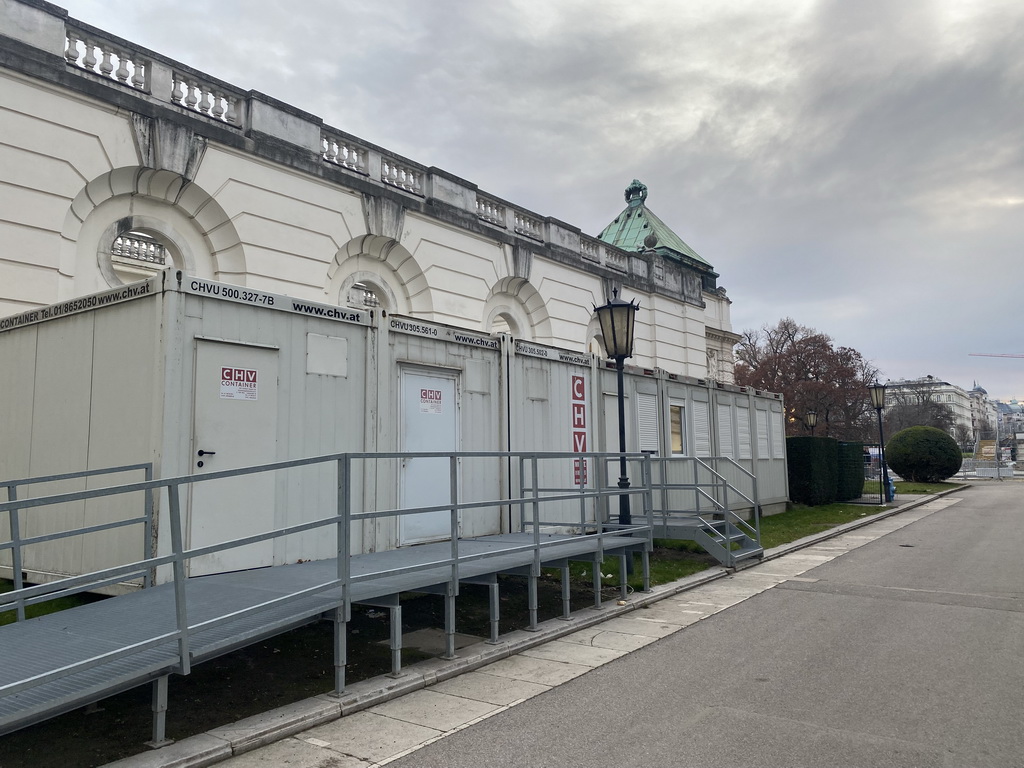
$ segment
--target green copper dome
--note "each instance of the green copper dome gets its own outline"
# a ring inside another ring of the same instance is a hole
[[[647,187],[635,178],[625,191],[627,206],[598,236],[600,240],[623,250],[632,252],[643,251],[651,248],[665,256],[679,260],[692,260],[710,268],[712,266],[700,256],[651,211],[645,205],[648,192]]]

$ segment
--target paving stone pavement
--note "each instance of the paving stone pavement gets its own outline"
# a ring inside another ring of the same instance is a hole
[[[215,763],[222,768],[251,768],[277,766],[292,768],[368,768],[382,766],[553,688],[774,587],[788,581],[814,582],[801,574],[960,501],[956,496],[928,497],[888,517],[806,546],[799,543],[767,552],[763,561],[669,596],[629,608],[627,612],[459,674],[342,717],[345,707],[329,696],[319,697],[151,752],[108,764],[108,768],[197,768]],[[469,668],[480,646],[472,646],[460,652]]]

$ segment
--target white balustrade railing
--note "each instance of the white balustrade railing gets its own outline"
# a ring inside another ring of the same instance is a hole
[[[501,227],[506,227],[506,207],[495,201],[478,195],[476,199],[476,211],[478,218],[492,224]]]
[[[152,93],[156,98],[166,98],[173,104],[225,124],[240,127],[245,113],[244,94],[229,87],[214,85],[195,74],[182,71],[183,67],[163,58],[154,59],[131,50],[123,44],[104,39],[93,33],[67,26],[64,56],[68,64],[141,92],[151,93],[152,89],[163,90],[170,79],[170,93]],[[324,129],[321,134],[321,156],[323,161],[370,177],[379,173],[380,182],[419,196],[424,196],[427,180],[425,170]],[[514,233],[544,243],[546,230],[543,220],[478,193],[474,202],[477,219],[502,228],[513,227]],[[583,260],[623,272],[629,271],[629,261],[626,255],[594,238],[583,236],[580,240],[580,255]],[[115,256],[164,264],[161,246],[120,236],[113,247]],[[655,278],[664,279],[664,266],[655,263]]]
[[[541,221],[516,210],[514,219],[515,223],[515,233],[538,240],[543,240],[542,231],[542,226]]]
[[[146,262],[160,265],[164,265],[166,261],[166,251],[163,245],[155,241],[136,238],[126,234],[118,236],[113,242],[111,250],[112,256]]]
[[[382,157],[381,164],[381,181],[397,188],[419,195],[423,195],[423,173],[419,170],[388,157]]]
[[[222,89],[204,83],[195,77],[174,72],[172,78],[172,89],[170,98],[173,103],[230,125],[238,125],[238,98]]]
[[[325,161],[363,174],[368,174],[368,163],[367,150],[352,141],[324,133],[321,138],[322,156]]]
[[[65,59],[68,64],[104,77],[134,89],[142,91],[148,90],[148,72],[150,62],[137,53],[108,41],[97,38],[69,27],[66,32],[65,41]]]
[[[592,241],[583,237],[581,240],[581,254],[583,259],[596,263],[602,262],[601,254],[602,248],[598,241]]]
[[[605,255],[604,264],[608,267],[619,271],[626,272],[628,267],[628,263],[627,256],[623,253],[618,252],[611,249],[605,249]]]

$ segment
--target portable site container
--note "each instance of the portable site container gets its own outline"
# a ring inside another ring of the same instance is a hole
[[[342,308],[200,279],[171,269],[139,283],[0,319],[0,388],[5,400],[4,440],[0,444],[0,481],[147,463],[156,478],[180,477],[329,454],[387,452],[618,451],[617,371],[595,356],[375,311]],[[658,456],[725,457],[759,477],[762,507],[786,501],[786,474],[779,397],[628,366],[625,378],[627,451],[649,451]],[[338,479],[329,463],[190,484],[184,507],[186,549],[309,522],[334,513]],[[506,457],[460,458],[454,469],[448,457],[401,456],[357,461],[353,488],[364,510],[446,505],[455,491],[463,502],[516,495],[521,470]],[[96,570],[169,551],[166,503],[157,497],[152,528],[135,525],[25,547],[22,569],[33,583]],[[335,557],[333,538],[307,531],[191,559],[190,576]],[[449,511],[356,522],[351,532],[352,552],[371,552],[449,538],[452,529]],[[34,510],[22,523],[21,538],[136,517],[143,500],[132,497],[117,501],[93,499]],[[600,468],[585,459],[545,462],[540,485],[566,491],[618,476],[617,461]],[[519,514],[508,507],[480,509],[458,521],[460,537],[520,531]],[[119,473],[21,488],[35,496],[142,480],[137,474]],[[567,505],[551,519],[569,530],[615,513],[589,504]],[[726,460],[716,467],[740,488],[750,480]],[[694,495],[678,494],[666,503],[679,509],[695,504]],[[0,551],[0,573],[11,564],[9,551]],[[733,495],[730,508],[745,504]]]
[[[757,497],[763,512],[783,509],[788,495],[782,398],[778,395],[626,365],[623,375],[626,451],[648,452],[659,458],[692,457],[713,468],[750,499],[756,493],[750,475],[758,477]],[[586,353],[573,352],[521,340],[512,341],[505,363],[509,380],[510,422],[510,450],[534,450],[538,445],[553,450],[618,452],[618,376],[613,364]],[[543,481],[550,486],[567,487],[589,482],[588,472],[600,471],[613,479],[619,474],[618,462],[610,461],[607,467],[589,467],[582,459],[570,465],[549,467]],[[699,480],[693,463],[675,462],[667,481],[695,483]],[[660,502],[668,509],[699,509],[693,493],[679,493]],[[751,504],[737,494],[728,501],[733,511],[751,513]]]
[[[375,449],[380,451],[419,452],[504,452],[507,405],[502,368],[503,338],[408,317],[391,315],[377,318],[377,344],[381,351],[376,360]],[[378,461],[377,505],[402,508],[448,503],[451,497],[451,473],[448,458],[413,457],[397,460],[397,476]],[[374,548],[390,548],[449,538],[451,527],[448,511],[379,519]],[[467,501],[489,499],[507,482],[507,467],[497,458],[462,459],[456,471],[459,497]],[[459,519],[459,536],[482,536],[508,531],[507,510],[490,509]]]
[[[313,303],[165,271],[145,281],[0,320],[0,353],[5,410],[5,438],[0,449],[0,479],[16,479],[149,462],[157,478],[196,474],[332,452],[365,450],[365,410],[349,404],[364,402],[370,313]],[[191,485],[187,501],[186,546],[197,547],[302,521],[330,503],[330,488],[310,475],[314,471],[246,476]],[[138,560],[150,550],[139,525],[24,548],[23,570],[32,582]],[[196,559],[191,564],[191,575],[285,563],[331,555],[314,535],[298,535]],[[22,538],[138,515],[138,498],[116,503],[99,498],[35,511],[22,522]],[[33,496],[143,479],[125,473],[26,488]],[[158,532],[167,518],[158,501],[152,535],[159,555],[170,546]]]

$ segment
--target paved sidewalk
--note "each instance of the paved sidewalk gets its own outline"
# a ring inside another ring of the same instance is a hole
[[[176,744],[109,764],[107,768],[198,768],[216,763],[224,768],[289,765],[298,768],[380,766],[470,726],[787,581],[800,581],[800,574],[957,502],[956,498],[929,496],[910,500],[880,516],[853,523],[767,552],[764,561],[735,572],[717,568],[643,594],[636,594],[626,605],[580,611],[569,622],[557,619],[544,623],[539,632],[512,632],[498,645],[480,644],[464,648],[456,661],[434,659],[408,668],[400,679],[378,678],[350,686],[342,698],[323,695],[184,740]]]

